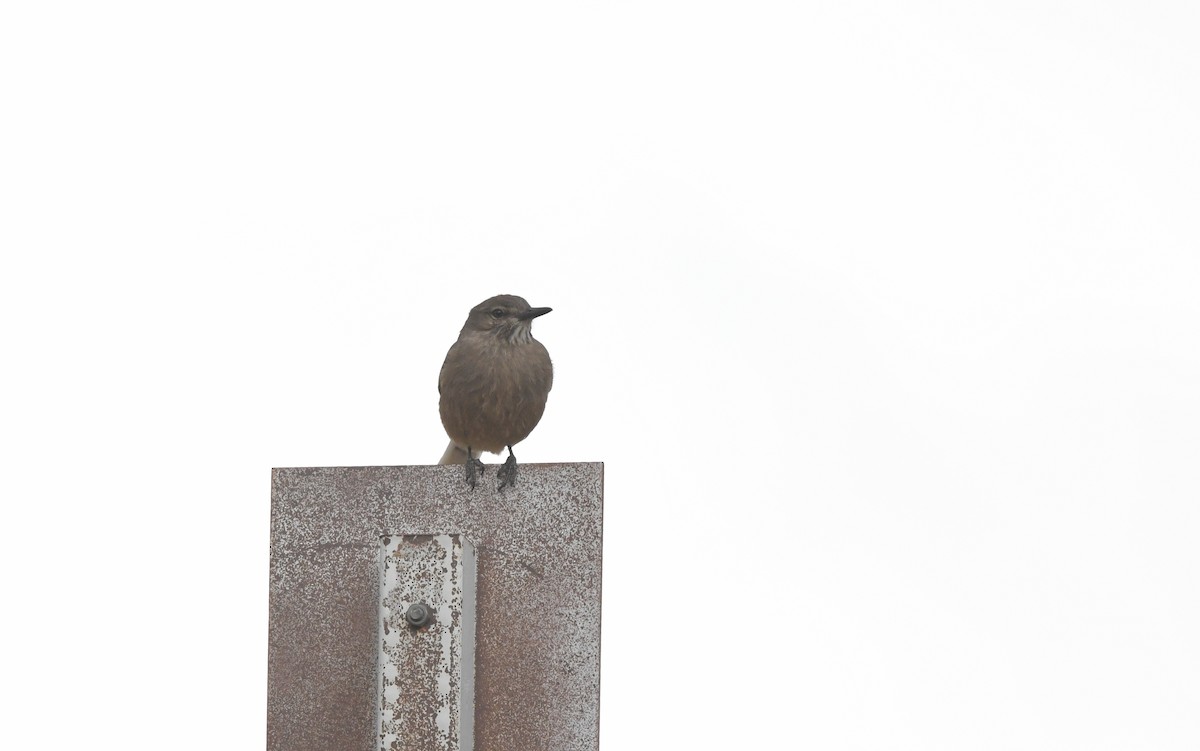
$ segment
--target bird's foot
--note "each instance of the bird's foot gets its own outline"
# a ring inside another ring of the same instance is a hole
[[[498,469],[497,474],[500,481],[497,487],[497,491],[502,490],[506,487],[514,486],[517,475],[517,464],[511,448],[509,446],[509,454],[503,465]]]
[[[468,450],[468,457],[464,465],[464,479],[473,492],[475,488],[478,480],[478,476],[485,473],[485,465],[480,459],[473,457]]]

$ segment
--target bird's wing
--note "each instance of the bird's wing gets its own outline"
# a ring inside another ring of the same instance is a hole
[[[442,392],[443,378],[446,366],[457,344],[457,341],[456,344],[451,346],[447,353],[441,369],[439,372],[438,383],[438,392],[440,397]]]

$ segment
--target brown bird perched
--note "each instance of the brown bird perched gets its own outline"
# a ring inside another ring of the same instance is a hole
[[[552,363],[545,347],[531,336],[531,320],[552,311],[550,307],[532,308],[524,298],[512,295],[497,295],[472,308],[457,340],[449,350],[439,376],[440,410],[441,420],[451,441],[439,464],[464,463],[466,481],[473,490],[484,465],[476,456],[483,451],[499,453],[507,446],[510,455],[498,471],[498,491],[515,483],[517,467],[512,447],[529,435],[542,416],[553,379]]]

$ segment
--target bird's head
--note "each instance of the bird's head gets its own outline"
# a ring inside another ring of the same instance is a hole
[[[499,295],[488,299],[473,308],[463,328],[463,333],[474,332],[489,333],[494,336],[512,343],[527,343],[532,339],[531,326],[532,319],[552,311],[549,307],[532,308],[524,298],[512,295]]]

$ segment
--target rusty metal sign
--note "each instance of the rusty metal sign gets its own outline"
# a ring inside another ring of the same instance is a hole
[[[461,468],[450,466],[273,469],[267,746],[270,751],[371,751],[394,748],[444,749],[486,751],[598,751],[603,464],[522,465],[518,486],[498,492],[484,482],[473,492],[462,483]],[[474,606],[474,666],[466,623],[472,599]],[[468,582],[472,548],[475,572],[474,598]],[[423,667],[391,672],[388,661]]]

